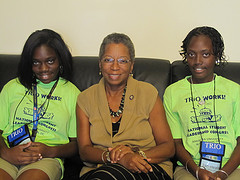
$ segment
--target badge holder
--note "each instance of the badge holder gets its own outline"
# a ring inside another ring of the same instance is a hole
[[[11,133],[9,136],[7,136],[8,143],[10,147],[13,147],[17,145],[24,144],[25,144],[31,141],[31,138],[28,127],[26,124],[24,125]]]
[[[200,164],[199,166],[213,173],[217,171],[221,168],[222,163],[222,159],[224,155],[225,151],[225,145],[217,143],[213,143],[209,142],[201,141],[200,146],[200,154],[201,156],[200,160]]]

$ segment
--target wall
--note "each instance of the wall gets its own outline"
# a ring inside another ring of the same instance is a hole
[[[78,55],[97,56],[99,47],[102,40],[107,34],[114,32],[120,32],[125,33],[130,36],[135,45],[137,57],[152,57],[173,60],[180,59],[179,50],[180,50],[181,42],[189,31],[197,26],[207,25],[215,27],[222,35],[224,39],[226,48],[226,53],[230,61],[240,61],[238,44],[240,41],[240,0],[203,0],[199,1],[193,0],[120,0],[43,0],[39,1],[35,0],[0,0],[0,53],[5,54],[19,54],[28,36],[37,29],[50,28],[61,34],[66,42],[69,46],[73,55]]]

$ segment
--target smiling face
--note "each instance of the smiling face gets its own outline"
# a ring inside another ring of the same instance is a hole
[[[213,54],[213,50],[212,43],[211,39],[207,36],[203,35],[198,35],[200,36],[193,36],[187,48],[187,62],[189,67],[192,74],[192,77],[193,83],[202,83],[209,82],[213,80],[214,68],[216,60],[216,58]]]
[[[42,82],[47,84],[57,79],[59,71],[59,61],[57,56],[54,50],[51,48],[45,45],[41,45],[41,46],[36,48],[33,55],[33,60],[32,69],[38,79]]]
[[[132,60],[130,60],[129,50],[128,49],[124,44],[120,43],[118,44],[112,43],[107,45],[106,46],[105,51],[103,57],[99,62],[99,66],[103,76],[107,85],[114,86],[125,86],[127,82],[129,75],[132,71],[133,69],[133,64],[134,64]],[[108,61],[111,59],[115,59],[114,60],[113,62]]]

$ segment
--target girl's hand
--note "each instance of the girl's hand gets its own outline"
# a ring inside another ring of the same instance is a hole
[[[6,153],[2,154],[2,158],[11,163],[17,165],[24,165],[32,163],[42,159],[42,155],[40,153],[36,152],[30,152],[25,150],[30,147],[32,143],[33,142],[29,142],[29,143],[21,145],[18,145],[14,147],[10,148],[7,149]]]

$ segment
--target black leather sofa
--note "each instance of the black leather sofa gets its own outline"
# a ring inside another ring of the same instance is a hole
[[[155,86],[157,89],[162,99],[164,91],[168,85],[179,80],[183,78],[190,73],[185,65],[180,61],[175,61],[171,63],[169,60],[158,59],[148,58],[136,58],[133,73],[133,77],[138,80],[148,82]],[[93,57],[75,56],[73,59],[73,71],[72,82],[82,91],[94,84],[98,82],[101,77],[99,76],[98,59],[97,57]],[[8,55],[0,54],[0,92],[4,85],[11,79],[16,77],[17,67],[20,55]],[[77,157],[67,158],[65,161],[65,169],[64,180],[72,180],[78,178],[79,172],[82,166],[79,156]],[[236,62],[230,62],[222,68],[216,68],[216,73],[223,76],[228,78],[240,84],[240,63]]]

